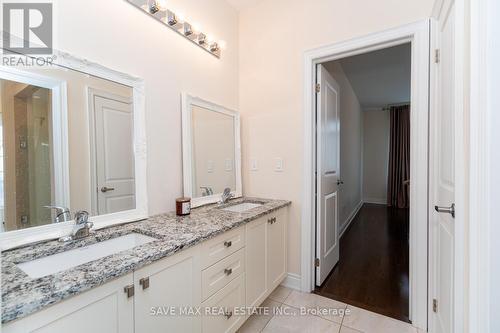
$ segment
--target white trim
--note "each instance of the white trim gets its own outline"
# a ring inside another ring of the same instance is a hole
[[[313,186],[314,182],[314,125],[313,118],[315,107],[315,103],[313,87],[316,81],[315,66],[320,63],[393,46],[412,41],[412,86],[411,98],[412,110],[419,110],[423,112],[412,112],[411,121],[413,126],[411,142],[411,158],[413,162],[411,167],[412,179],[415,179],[415,186],[411,186],[410,221],[428,221],[428,195],[427,191],[428,169],[427,153],[428,121],[429,22],[424,20],[419,22],[322,47],[305,52],[304,57],[304,150],[303,189],[301,229],[301,290],[307,292],[313,291],[314,285],[314,226],[312,222],[314,218]],[[427,256],[422,254],[427,253],[427,223],[410,223],[410,316],[414,326],[425,329],[427,324]]]
[[[387,205],[387,198],[363,198],[363,202],[366,203],[370,204]]]
[[[287,273],[287,275],[283,282],[280,284],[283,286],[292,289],[300,291],[301,289],[301,279],[300,275],[293,273]]]
[[[494,116],[499,112],[495,107],[498,103],[498,73],[499,67],[498,62],[499,44],[492,41],[498,38],[499,28],[496,17],[499,7],[497,1],[493,0],[470,1],[470,108],[469,113],[470,127],[469,186],[469,211],[468,215],[469,229],[468,241],[469,245],[468,262],[469,260],[468,303],[464,305],[468,315],[469,326],[464,331],[486,333],[493,332],[495,328],[490,324],[499,319],[493,317],[494,303],[498,304],[498,296],[494,289],[498,290],[498,281],[491,281],[492,270],[499,269],[492,266],[493,258],[499,254],[494,252],[495,246],[493,240],[499,235],[492,233],[499,219],[495,218],[497,198],[493,197],[494,189],[498,188],[498,183],[492,182],[498,172],[494,168],[498,154],[491,154],[494,150],[498,151],[498,128],[498,118]]]
[[[343,224],[342,222],[341,229],[339,235],[339,241],[342,236],[343,236],[344,232],[348,229],[350,225],[362,207],[365,201],[361,200],[344,222]]]
[[[193,197],[192,184],[194,178],[192,164],[192,106],[197,106],[212,111],[221,113],[233,117],[234,121],[235,137],[235,156],[234,167],[236,179],[236,188],[231,193],[236,197],[242,197],[241,160],[241,150],[240,127],[240,116],[238,112],[208,101],[199,97],[193,96],[187,93],[182,93],[182,141],[183,163],[183,177],[184,197],[191,197],[191,206],[196,207],[220,201],[221,193],[214,193],[214,195],[197,198]]]
[[[89,217],[94,224],[94,229],[99,229],[113,225],[148,218],[147,181],[147,152],[146,135],[144,81],[91,62],[81,59],[60,51],[54,51],[56,58],[54,64],[128,86],[132,87],[133,91],[134,119],[134,129],[136,189],[136,209],[116,213]],[[0,249],[4,250],[33,242],[57,238],[69,234],[74,223],[72,220],[64,223],[53,224],[7,232],[0,233]],[[70,208],[69,191],[69,173],[67,129],[61,125],[60,131],[55,138],[67,138],[60,141],[59,147],[53,146],[62,152],[64,158],[62,170],[57,171],[64,174],[60,177],[61,184],[56,185],[56,189],[64,188],[65,206]],[[67,101],[65,96],[66,86],[57,80],[50,79],[59,85],[59,90],[53,88],[53,104],[62,104],[60,118],[61,124],[67,124],[67,114],[64,114],[67,107]],[[40,75],[8,67],[0,66],[0,73],[15,73],[31,80],[32,84],[44,87],[44,81],[40,79]],[[14,80],[20,81],[17,75]],[[46,81],[46,77],[41,77]]]

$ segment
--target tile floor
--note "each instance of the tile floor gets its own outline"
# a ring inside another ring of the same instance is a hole
[[[270,308],[269,314],[251,316],[240,329],[238,333],[269,333],[293,332],[302,333],[321,333],[325,332],[332,333],[424,333],[404,322],[400,321],[365,310],[314,294],[302,293],[285,287],[279,286],[261,306]],[[304,309],[320,309],[321,314],[317,312],[304,314]]]

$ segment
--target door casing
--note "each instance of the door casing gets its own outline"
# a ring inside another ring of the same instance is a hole
[[[429,100],[429,37],[430,21],[426,20],[375,33],[311,50],[304,53],[304,150],[303,191],[301,227],[301,291],[310,292],[314,289],[315,225],[314,171],[316,158],[315,153],[315,99],[316,65],[322,63],[410,42],[412,50],[411,87],[411,103],[412,107],[411,122],[411,166],[412,184],[410,192],[410,317],[414,326],[425,330],[427,326],[428,272],[428,218],[429,214],[428,195],[428,130]],[[412,221],[426,221],[423,223],[412,223]]]

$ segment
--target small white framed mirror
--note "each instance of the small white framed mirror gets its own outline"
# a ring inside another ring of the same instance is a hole
[[[207,204],[218,202],[225,188],[229,188],[234,197],[242,197],[241,164],[240,119],[239,113],[222,106],[183,92],[182,97],[183,171],[184,196],[192,198],[192,206],[196,207]]]

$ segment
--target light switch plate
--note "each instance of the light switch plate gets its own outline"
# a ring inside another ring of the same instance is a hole
[[[283,158],[275,158],[275,171],[278,172],[283,172],[284,168],[284,163]]]
[[[257,171],[258,169],[258,163],[256,159],[251,159],[250,162],[250,170],[253,171]]]
[[[225,171],[232,171],[233,169],[233,163],[232,159],[227,158],[226,160],[225,158]]]
[[[209,173],[213,173],[214,169],[214,164],[213,160],[208,160],[207,163],[207,172]]]

